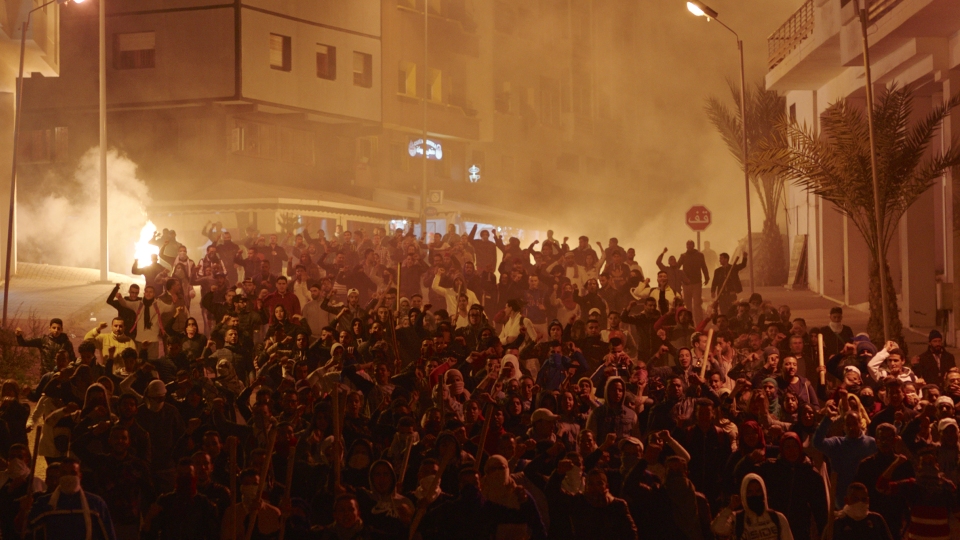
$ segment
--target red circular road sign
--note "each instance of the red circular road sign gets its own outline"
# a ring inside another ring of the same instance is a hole
[[[693,231],[704,231],[711,223],[711,213],[704,205],[694,205],[686,213],[686,223]]]

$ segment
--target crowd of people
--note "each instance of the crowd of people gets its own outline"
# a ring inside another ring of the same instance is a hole
[[[303,231],[287,239],[250,230],[236,243],[223,225],[210,223],[202,231],[210,240],[196,262],[170,229],[157,234],[154,260],[131,271],[145,280],[105,299],[118,313],[73,344],[56,318],[42,336],[16,335],[20,346],[39,349],[41,378],[24,396],[12,380],[0,385],[0,457],[0,538],[65,540],[436,539],[822,539],[946,539],[957,535],[960,373],[939,332],[930,332],[928,349],[911,357],[901,343],[875,343],[844,325],[841,307],[830,309],[828,326],[814,327],[756,294],[745,297],[739,276],[748,259],[721,253],[714,264],[690,242],[676,257],[664,249],[649,277],[620,243],[548,238],[525,247],[488,229],[418,238],[405,230]]]

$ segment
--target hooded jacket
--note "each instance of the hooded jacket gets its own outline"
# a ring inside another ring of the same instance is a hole
[[[729,507],[723,509],[712,522],[712,531],[718,535],[732,538],[734,540],[794,540],[789,524],[785,516],[779,512],[769,509],[766,486],[763,480],[759,475],[751,473],[745,476],[740,487],[740,495],[744,505],[743,509],[734,511]],[[748,485],[754,481],[758,482],[762,488],[765,512],[759,515],[751,510],[746,506]],[[742,529],[737,525],[742,522]]]
[[[802,453],[798,462],[794,463],[787,461],[782,454],[777,460],[770,460],[761,464],[758,472],[767,484],[769,504],[773,508],[784,513],[787,517],[795,537],[800,538],[810,538],[811,515],[817,526],[818,535],[827,525],[828,511],[823,479],[813,468],[809,459]],[[802,448],[802,442],[797,434],[790,432],[781,437],[781,448],[786,439],[791,438]]]
[[[604,404],[592,411],[587,420],[586,428],[594,432],[596,440],[604,440],[607,434],[612,432],[617,434],[617,438],[620,439],[631,434],[638,425],[638,418],[636,412],[626,405],[626,382],[620,377],[615,376],[607,379],[604,389],[604,396],[609,396],[610,386],[617,381],[624,385],[624,395],[622,400],[618,405],[614,405],[607,399]]]

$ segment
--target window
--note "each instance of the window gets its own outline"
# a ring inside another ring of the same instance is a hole
[[[328,80],[336,80],[336,47],[322,44],[317,44],[316,61],[317,77]]]
[[[372,55],[356,51],[353,52],[353,69],[354,85],[366,88],[371,88],[373,80],[372,65]]]
[[[292,68],[292,46],[291,37],[271,33],[269,42],[270,48],[270,65],[271,69],[290,72]]]
[[[375,136],[369,136],[367,137],[361,137],[357,139],[357,148],[356,150],[357,162],[368,164],[375,162],[376,153],[378,148],[378,138]]]
[[[512,111],[512,99],[511,82],[504,82],[502,85],[502,90],[495,97],[495,107],[496,111],[505,114],[510,114]]]
[[[398,73],[398,93],[404,95],[412,97],[416,97],[417,93],[417,68],[416,64],[409,62],[401,62]]]
[[[442,71],[438,69],[431,69],[429,71],[428,83],[429,99],[435,102],[443,102],[442,85]]]
[[[288,128],[280,128],[280,160],[286,162],[304,165],[314,165],[315,161],[314,146],[315,134],[311,131]]]
[[[155,67],[155,32],[141,32],[135,33],[115,34],[114,43],[114,69],[146,69]]]
[[[561,105],[560,100],[560,87],[559,82],[555,79],[545,77],[541,77],[540,84],[540,92],[541,96],[540,105],[540,119],[543,124],[552,126],[559,125]]]
[[[57,127],[52,129],[24,130],[20,132],[18,144],[18,159],[23,163],[51,163],[64,160],[67,156],[68,128],[64,127]]]

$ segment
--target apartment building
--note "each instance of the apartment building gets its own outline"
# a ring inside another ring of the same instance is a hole
[[[612,52],[631,47],[638,6],[612,0],[495,0],[317,0],[312,2],[252,0],[219,4],[211,0],[109,0],[107,6],[108,140],[137,163],[156,200],[154,209],[183,230],[197,229],[213,214],[230,227],[273,230],[278,213],[290,212],[323,220],[317,225],[402,224],[419,216],[423,168],[418,142],[427,130],[428,231],[443,231],[452,224],[465,231],[473,224],[496,225],[532,240],[546,228],[544,204],[531,213],[528,202],[574,197],[591,189],[589,179],[625,172],[603,149],[624,136],[636,108],[619,90],[636,80],[634,64],[610,61]],[[38,177],[53,169],[67,173],[85,151],[97,145],[96,0],[87,0],[84,10],[64,16],[63,31],[69,66],[59,78],[27,81],[25,130],[31,143],[21,147],[24,173]],[[223,205],[211,205],[211,194],[237,183],[287,189],[286,195],[243,197],[250,189],[230,190]]]
[[[852,0],[808,0],[769,39],[769,71],[766,77],[767,87],[786,94],[789,117],[817,129],[822,112],[840,99],[863,106],[865,99],[861,29]],[[960,91],[960,4],[954,0],[868,0],[870,54],[873,80],[878,91],[888,84],[915,85],[914,116],[919,119],[933,107]],[[897,235],[887,253],[892,278],[900,298],[901,321],[912,328],[940,327],[948,330],[950,344],[957,343],[953,306],[960,302],[960,296],[953,286],[960,277],[954,259],[954,247],[958,232],[954,174],[948,173],[922,196],[899,222]],[[834,206],[792,185],[787,191],[788,221],[791,249],[799,242],[806,242],[808,286],[812,290],[848,305],[867,303],[869,253],[859,232]],[[952,114],[932,146],[942,151],[960,134],[960,115]]]
[[[0,208],[9,208],[11,162],[13,155],[13,128],[15,117],[15,98],[17,74],[19,69],[21,32],[29,11],[39,7],[32,15],[25,40],[24,59],[24,73],[29,77],[32,73],[45,77],[55,77],[59,74],[61,62],[60,53],[60,27],[61,7],[56,3],[41,8],[41,0],[24,1],[16,0],[0,0],[0,126],[4,126],[0,131],[0,197]],[[4,267],[6,255],[5,247],[8,221],[6,212],[0,220],[0,234],[5,246],[0,250],[0,268]],[[83,7],[78,5],[70,5],[65,9],[74,10]]]

